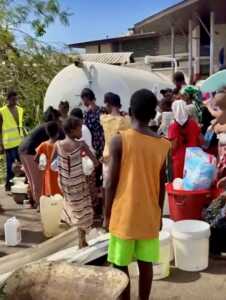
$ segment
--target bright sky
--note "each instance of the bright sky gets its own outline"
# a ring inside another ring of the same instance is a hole
[[[74,14],[70,19],[70,27],[65,27],[57,22],[49,28],[45,36],[44,40],[50,42],[61,42],[67,44],[78,42],[104,38],[107,36],[112,37],[125,34],[128,28],[133,26],[136,23],[149,16],[181,1],[179,0],[103,0],[59,0],[63,8],[70,10]]]

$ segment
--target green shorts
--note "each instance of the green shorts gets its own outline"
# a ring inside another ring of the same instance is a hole
[[[159,239],[145,240],[124,240],[117,237],[111,235],[109,240],[108,257],[108,261],[113,264],[117,266],[128,266],[132,262],[138,260],[143,262],[147,262],[158,263],[159,261]]]

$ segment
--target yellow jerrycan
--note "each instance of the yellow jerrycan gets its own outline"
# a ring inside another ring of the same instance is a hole
[[[49,238],[54,236],[62,232],[62,229],[60,229],[60,225],[61,215],[63,208],[63,202],[64,200],[62,196],[58,194],[57,194],[53,196],[42,196],[40,199],[40,208],[41,220],[43,228],[44,235]]]

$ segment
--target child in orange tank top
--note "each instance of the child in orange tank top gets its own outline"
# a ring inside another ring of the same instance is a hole
[[[113,138],[110,147],[110,153],[109,174],[106,186],[106,205],[105,209],[106,227],[108,227],[111,235],[109,244],[108,255],[108,261],[128,275],[128,265],[135,259],[137,260],[140,274],[139,279],[139,299],[149,299],[151,289],[153,273],[153,268],[152,263],[157,263],[159,260],[159,240],[158,236],[161,228],[161,221],[165,190],[165,163],[170,147],[170,143],[165,139],[160,137],[150,130],[148,125],[151,119],[155,117],[156,112],[157,100],[154,94],[148,90],[139,90],[131,97],[130,111],[132,122],[132,129],[123,132]],[[120,299],[130,299],[130,287],[129,284]]]

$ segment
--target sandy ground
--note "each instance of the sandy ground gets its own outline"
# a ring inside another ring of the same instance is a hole
[[[171,273],[170,277],[164,280],[158,281],[154,281],[153,284],[152,295],[151,299],[154,300],[226,300],[226,261],[214,261],[210,261],[209,267],[206,271],[193,273],[194,272],[187,272],[181,271],[173,267],[171,269]],[[133,299],[139,299],[135,296],[137,295],[138,287],[137,276],[132,278],[132,294],[134,295]]]
[[[226,300],[226,260],[224,261],[211,260],[209,268],[203,272],[196,272],[196,273],[180,271],[172,266],[170,277],[164,280],[158,281],[154,281],[151,299],[156,300],[211,300]],[[0,256],[2,256],[22,250],[25,248],[31,247],[45,240],[42,231],[39,214],[34,209],[23,209],[23,207],[16,205],[11,197],[6,196],[2,189],[0,189],[0,203],[6,211],[0,215]],[[15,215],[20,220],[22,227],[22,244],[18,247],[5,247],[3,226],[6,219]],[[132,289],[133,299],[138,299],[136,298],[138,288],[137,279],[137,275],[132,276]]]
[[[23,207],[15,203],[12,197],[7,196],[4,191],[2,187],[0,187],[0,203],[4,209],[4,213],[0,215],[0,257],[9,254],[14,253],[23,249],[28,248],[40,243],[45,240],[45,238],[42,232],[42,227],[40,221],[40,215],[33,209],[23,209]],[[5,245],[4,234],[4,224],[7,219],[14,216],[16,216],[20,222],[22,227],[22,244],[18,247],[8,247]]]

